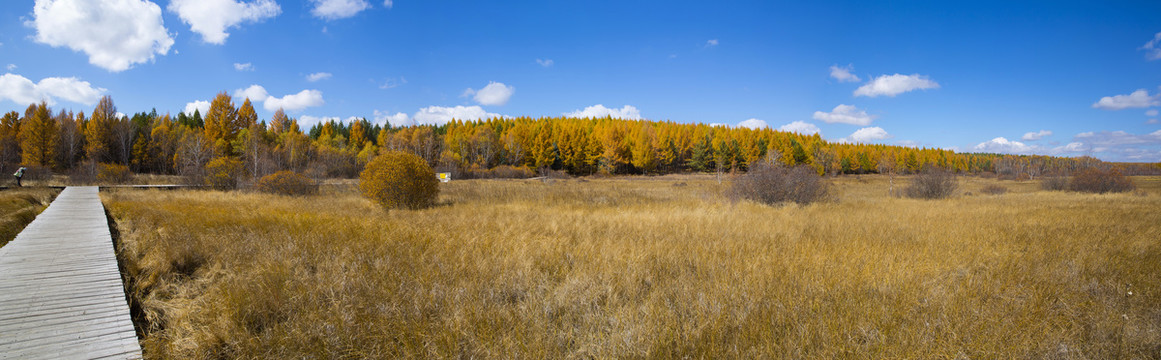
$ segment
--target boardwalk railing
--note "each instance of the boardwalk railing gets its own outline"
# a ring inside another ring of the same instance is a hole
[[[132,324],[108,224],[96,187],[69,187],[64,189],[50,205],[12,241],[0,249],[0,358],[37,359],[107,358],[141,358],[141,350]]]

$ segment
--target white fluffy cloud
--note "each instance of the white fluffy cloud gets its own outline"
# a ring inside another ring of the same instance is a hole
[[[394,114],[384,111],[374,110],[373,117],[375,123],[384,125],[388,125],[396,127],[409,126],[417,124],[407,114],[400,112]]]
[[[164,26],[160,8],[154,2],[138,0],[37,0],[34,6],[33,17],[26,25],[36,29],[35,41],[55,47],[64,47],[87,54],[91,64],[113,72],[125,71],[136,64],[154,60],[155,54],[166,55],[174,41]]]
[[[192,116],[196,109],[202,117],[207,113],[211,104],[207,101],[197,100],[186,104],[183,113],[187,114]]]
[[[1036,148],[1020,142],[1018,141],[1012,141],[1002,137],[995,137],[997,138],[976,145],[973,149],[978,152],[997,153],[1023,154],[1028,153],[1036,149]]]
[[[16,69],[17,67],[17,65],[13,64],[8,64],[6,68],[9,72],[10,72]]]
[[[626,105],[620,109],[611,109],[605,107],[601,104],[586,107],[584,110],[576,110],[562,115],[567,117],[578,118],[601,118],[608,117],[632,120],[638,120],[642,119],[639,110],[635,107],[630,105]]]
[[[840,82],[858,82],[862,80],[858,76],[851,73],[853,70],[853,65],[849,64],[844,67],[839,67],[838,65],[834,65],[830,66],[830,76]]]
[[[321,106],[325,104],[321,91],[315,90],[304,90],[295,94],[286,95],[280,98],[276,97],[268,97],[264,102],[264,108],[269,111],[275,111],[280,108],[286,111],[300,111],[309,107]]]
[[[851,143],[866,143],[878,140],[888,139],[894,136],[889,134],[883,129],[879,127],[868,127],[857,130],[849,136],[839,140],[840,142]]]
[[[315,82],[323,80],[330,79],[332,76],[332,74],[328,72],[320,72],[316,73],[309,74],[306,79],[310,82]]]
[[[740,122],[736,127],[743,128],[758,129],[767,128],[768,124],[763,120],[753,118]]]
[[[59,77],[53,77],[45,78],[36,83],[20,75],[8,73],[0,76],[0,101],[7,100],[23,105],[44,101],[50,104],[55,104],[56,99],[61,99],[76,103],[91,105],[97,102],[107,89],[101,88],[94,88],[89,82],[80,80],[74,77],[65,78]]]
[[[1102,97],[1098,102],[1091,104],[1093,108],[1108,110],[1121,110],[1129,108],[1144,108],[1161,105],[1161,94],[1149,96],[1147,89],[1139,89],[1127,95],[1119,95]]]
[[[313,16],[327,20],[334,20],[351,17],[362,11],[370,8],[372,6],[365,0],[310,0],[315,5],[311,12]]]
[[[899,94],[915,90],[938,89],[940,85],[926,76],[917,74],[903,75],[898,73],[891,75],[883,75],[871,80],[866,84],[856,89],[854,93],[855,96],[865,96],[869,97],[886,96],[894,97]]]
[[[862,126],[869,125],[877,116],[867,114],[866,110],[860,110],[852,105],[839,104],[830,113],[817,111],[813,115],[813,119],[822,121],[828,123],[841,123]]]
[[[234,97],[241,99],[248,98],[253,102],[261,102],[267,100],[269,97],[269,95],[265,88],[259,85],[251,85],[250,87],[243,89],[238,89],[234,91]]]
[[[253,71],[255,70],[252,64],[253,63],[234,63],[234,68],[238,71]]]
[[[275,111],[280,108],[288,112],[300,111],[310,107],[314,107],[321,106],[325,104],[321,91],[311,89],[303,90],[298,93],[277,97],[271,96],[265,88],[259,85],[252,85],[244,89],[238,89],[233,92],[235,98],[248,98],[253,102],[263,102],[263,107],[268,111]]]
[[[1047,136],[1052,136],[1053,132],[1049,130],[1041,130],[1037,132],[1030,132],[1026,133],[1022,136],[1021,140],[1028,141],[1034,141],[1039,140]]]
[[[784,125],[779,128],[780,131],[790,132],[807,135],[808,134],[813,134],[820,133],[820,129],[816,125],[802,121],[795,121]]]
[[[472,96],[475,101],[482,105],[505,105],[514,93],[514,87],[497,82],[490,82],[488,85],[478,90],[475,90],[470,88],[466,89],[462,96]]]
[[[281,7],[274,0],[257,0],[249,2],[241,2],[233,0],[172,0],[167,8],[171,12],[175,13],[184,22],[190,26],[191,30],[201,35],[204,42],[215,44],[224,44],[229,35],[226,30],[232,27],[237,27],[244,22],[258,22],[281,14]]]
[[[1161,59],[1161,32],[1158,32],[1153,39],[1149,41],[1140,48],[1146,51],[1146,58],[1149,60],[1156,60]]]
[[[705,45],[707,47],[714,47],[719,45],[719,40],[717,39],[711,39],[707,41]]]
[[[506,117],[500,114],[486,112],[485,110],[478,106],[460,106],[450,107],[430,106],[421,109],[412,116],[412,122],[421,125],[442,125],[454,119],[459,120],[475,120]]]
[[[555,62],[551,59],[538,59],[540,58],[536,59],[536,62],[543,67],[551,67],[554,63]]]

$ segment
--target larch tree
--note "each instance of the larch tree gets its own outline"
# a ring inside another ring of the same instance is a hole
[[[42,101],[36,108],[31,117],[25,120],[20,129],[21,147],[23,151],[23,161],[24,165],[51,167],[55,165],[56,149],[59,132],[58,125],[52,117],[46,103]]]
[[[109,157],[110,147],[110,136],[112,123],[117,117],[117,110],[110,96],[105,95],[98,103],[85,127],[85,154],[89,160],[99,162],[105,161]]]
[[[350,135],[348,141],[348,147],[357,152],[362,150],[367,140],[366,133],[366,125],[363,120],[356,119],[352,121],[350,128]]]
[[[18,112],[14,111],[10,111],[0,118],[0,164],[7,164],[19,162],[21,158],[21,154],[19,133],[21,122],[21,118]]]
[[[238,110],[234,107],[231,96],[224,91],[216,95],[211,103],[210,108],[205,116],[204,134],[207,141],[214,145],[215,151],[221,151],[228,150],[229,144],[234,140],[241,129],[238,125]]]

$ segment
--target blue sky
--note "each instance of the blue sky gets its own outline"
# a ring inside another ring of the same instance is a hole
[[[597,115],[817,131],[826,139],[995,152],[1070,156],[1091,155],[1114,161],[1161,162],[1161,2],[946,2],[914,1],[874,2],[512,1],[508,2],[384,0],[44,0],[3,2],[0,11],[0,67],[0,110],[23,110],[31,100],[47,99],[56,108],[90,112],[101,95],[111,95],[122,113],[153,109],[174,114],[203,105],[220,91],[250,96],[263,119],[280,106],[306,126],[321,119],[359,117],[398,124],[445,122],[451,117]]]

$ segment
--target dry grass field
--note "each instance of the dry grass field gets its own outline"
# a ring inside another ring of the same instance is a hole
[[[442,184],[441,205],[426,210],[385,212],[360,196],[350,184],[328,183],[320,195],[296,198],[243,192],[107,190],[101,195],[119,230],[119,253],[129,274],[130,290],[144,333],[145,354],[151,358],[1041,358],[1160,358],[1161,348],[1161,178],[1137,178],[1139,193],[1102,195],[1040,191],[1037,183],[961,177],[959,195],[939,201],[888,197],[889,186],[906,186],[906,177],[865,176],[833,179],[831,201],[806,205],[769,206],[727,200],[713,176],[660,177],[531,181],[475,180]],[[984,195],[979,190],[996,183],[1009,189],[1004,195]]]
[[[32,222],[38,214],[46,208],[59,192],[59,190],[48,188],[41,188],[25,187],[0,190],[0,246],[3,246],[15,238],[18,233],[28,224]]]

